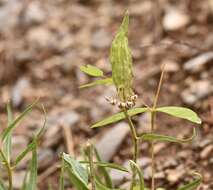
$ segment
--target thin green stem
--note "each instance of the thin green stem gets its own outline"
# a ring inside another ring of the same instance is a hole
[[[5,155],[1,149],[0,150],[0,154],[2,158],[4,163],[5,163],[5,165],[8,175],[8,184],[9,182],[8,190],[12,190],[13,187],[11,186],[13,186],[12,183],[13,185],[12,180],[12,170],[10,166],[10,164],[7,159]]]
[[[91,190],[95,190],[96,189],[95,178],[95,173],[93,159],[93,149],[90,143],[88,141],[87,148],[86,146],[87,151],[85,152],[87,152],[87,156],[89,161],[90,171],[90,173],[91,187],[92,185]]]
[[[130,128],[132,140],[134,149],[133,152],[133,160],[136,164],[137,163],[138,153],[138,139],[136,131],[133,123],[130,116],[129,116],[126,108],[123,108],[123,111],[125,115],[127,121]],[[133,171],[131,184],[130,189],[131,190],[132,190],[135,185],[136,181],[135,183],[136,179],[135,181],[136,175],[136,170],[134,169]]]
[[[162,67],[162,70],[160,78],[158,85],[158,86],[154,100],[153,106],[153,110],[156,108],[159,96],[161,87],[162,85],[164,75],[165,69],[165,64],[166,66],[165,62]]]
[[[155,129],[155,111],[156,109],[159,96],[162,84],[165,70],[165,65],[167,64],[163,64],[162,69],[161,75],[160,78],[158,85],[158,86],[155,96],[152,109],[151,110],[151,133],[153,133]],[[155,163],[154,146],[154,141],[151,141],[151,155],[152,165],[151,163],[152,171],[151,177],[152,179],[151,186],[151,190],[155,190],[155,177],[154,179],[155,173]]]
[[[154,141],[151,141],[151,161],[152,161],[151,165],[152,171],[151,176],[152,180],[151,185],[151,190],[154,190],[155,188],[155,177],[154,179],[155,171],[155,162],[154,147]],[[154,131],[155,115],[154,111],[151,111],[151,133],[155,132]]]

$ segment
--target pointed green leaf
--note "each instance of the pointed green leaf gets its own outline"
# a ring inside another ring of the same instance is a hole
[[[22,159],[30,152],[35,148],[36,148],[36,143],[37,145],[44,131],[46,124],[46,112],[43,105],[42,104],[42,108],[44,113],[44,121],[43,125],[39,130],[35,136],[32,142],[29,144],[28,145],[17,157],[15,160],[14,166],[17,166]]]
[[[93,128],[100,127],[110,124],[114,123],[123,119],[125,119],[125,114],[122,112],[118,112],[120,113],[117,113],[107,118],[102,120],[95,124],[91,126]],[[129,116],[133,116],[138,114],[143,113],[148,111],[148,108],[144,108],[146,107],[142,108],[135,108],[128,110],[128,114]]]
[[[113,84],[112,78],[105,78],[107,79],[94,80],[96,81],[87,84],[81,85],[80,88],[85,88],[92,87],[98,85],[109,85]]]
[[[145,190],[145,186],[144,181],[143,174],[139,167],[134,161],[130,160],[129,163],[130,161],[130,165],[133,172],[136,171],[138,175],[140,184],[139,185],[139,190]]]
[[[5,139],[3,143],[3,151],[7,159],[8,163],[10,163],[11,147],[11,140],[12,136],[11,138],[12,134],[11,134],[12,132],[13,131],[9,132]],[[7,115],[8,121],[8,125],[9,127],[12,122],[13,116],[12,117],[12,112],[11,107],[9,102],[7,105]]]
[[[133,190],[140,190],[140,185],[137,185],[133,187]],[[151,190],[145,187],[145,189],[143,190]]]
[[[102,162],[92,162],[95,164],[93,165],[105,167],[118,170],[125,172],[129,172],[128,171],[125,167],[112,163]],[[85,164],[89,164],[89,162],[87,161],[80,161],[80,163]]]
[[[30,152],[34,149],[36,148],[36,141],[34,140],[29,144],[28,145],[17,157],[15,161],[14,166],[17,166],[24,157]]]
[[[99,173],[102,174],[105,180],[106,186],[109,188],[113,188],[113,185],[112,180],[108,171],[105,167],[101,166],[98,166]],[[102,160],[95,146],[93,144],[93,148],[94,150],[95,156],[98,162],[102,162]]]
[[[29,168],[28,168],[25,174],[23,182],[21,189],[22,190],[27,190],[26,187],[27,189],[27,184],[29,180],[29,175],[30,173]]]
[[[194,173],[197,177],[198,178],[193,181],[177,189],[178,190],[196,190],[201,183],[202,181],[202,176],[200,174],[196,173]]]
[[[91,76],[98,77],[103,77],[103,71],[96,67],[91,65],[88,65],[84,66],[80,66],[80,70],[85,73]]]
[[[29,180],[27,184],[27,188],[25,189],[30,190],[36,190],[37,186],[36,183],[37,185],[37,144],[34,149],[32,151],[32,157],[30,165],[30,173]]]
[[[6,188],[2,180],[0,178],[0,190],[6,190]]]
[[[196,135],[196,130],[197,129],[193,128],[193,135],[190,137],[186,139],[179,139],[174,137],[162,135],[158,134],[152,133],[143,134],[140,138],[147,141],[154,141],[152,140],[161,141],[171,142],[178,143],[186,143],[192,141]]]
[[[65,164],[64,166],[64,161],[63,156],[61,162],[62,162],[61,166],[60,179],[59,186],[59,190],[64,190],[64,170]]]
[[[168,107],[161,107],[156,109],[156,111],[165,113],[170,115],[176,117],[188,120],[189,121],[199,124],[201,124],[201,120],[195,112],[188,108],[182,107],[170,106],[166,106]]]
[[[66,168],[68,171],[70,178],[71,183],[79,190],[88,190],[88,186],[87,188],[88,182],[88,174],[86,169],[76,160],[75,160],[69,155],[65,153],[63,153],[63,158],[65,163],[67,167]]]
[[[99,190],[123,190],[121,189],[113,188],[109,188],[100,182],[101,181],[96,180],[95,182],[96,184],[96,189]]]
[[[26,115],[30,112],[37,103],[38,102],[38,98],[37,100],[23,111],[10,125],[5,129],[1,135],[2,139],[3,142],[5,139],[16,126]]]

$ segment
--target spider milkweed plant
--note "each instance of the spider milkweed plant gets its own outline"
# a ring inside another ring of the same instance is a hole
[[[194,127],[192,136],[186,139],[179,139],[174,137],[158,134],[155,132],[156,128],[155,123],[156,113],[161,112],[171,116],[183,119],[197,124],[201,124],[201,120],[195,112],[190,109],[183,107],[172,106],[158,107],[157,104],[164,73],[164,67],[162,71],[158,86],[152,107],[147,106],[143,107],[135,107],[135,102],[138,97],[133,90],[133,69],[131,51],[128,45],[128,35],[129,15],[127,10],[124,16],[122,23],[112,43],[110,53],[110,61],[112,68],[112,77],[106,77],[102,70],[92,65],[81,66],[79,70],[96,79],[91,83],[85,84],[79,88],[93,87],[97,85],[114,85],[117,91],[116,98],[109,98],[108,100],[110,104],[119,106],[120,112],[106,118],[92,125],[91,128],[100,128],[125,119],[130,128],[133,149],[132,160],[129,161],[130,169],[125,168],[116,164],[103,162],[94,146],[90,143],[87,144],[83,154],[85,159],[82,161],[78,161],[71,156],[65,153],[62,154],[62,161],[60,185],[60,189],[64,190],[64,172],[67,171],[69,178],[71,182],[77,190],[111,190],[115,189],[109,174],[108,169],[112,168],[126,172],[132,173],[131,183],[129,189],[132,190],[166,190],[161,187],[155,187],[155,164],[154,145],[159,141],[163,141],[177,143],[184,143],[191,142],[196,135],[196,131]],[[138,155],[139,155],[138,146],[141,141],[150,141],[151,166],[152,170],[151,181],[151,187],[147,187],[143,178],[143,172],[137,163]],[[148,133],[138,134],[132,121],[132,117],[143,113],[149,113],[151,117],[150,132]],[[195,179],[189,183],[178,188],[177,190],[195,190],[200,185],[202,178],[199,173],[194,172],[193,175]]]

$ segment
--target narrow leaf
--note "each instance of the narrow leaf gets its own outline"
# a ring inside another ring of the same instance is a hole
[[[130,164],[132,171],[135,171],[136,169],[139,179],[139,183],[140,181],[139,188],[140,186],[139,190],[145,190],[145,188],[143,174],[139,167],[134,161],[130,160]]]
[[[35,146],[35,147],[32,151],[32,157],[30,165],[30,173],[29,180],[27,186],[27,188],[25,189],[30,190],[36,190],[37,176],[37,146]]]
[[[15,160],[14,166],[17,166],[22,159],[31,151],[35,148],[36,148],[36,145],[39,141],[44,131],[46,124],[46,112],[43,105],[42,104],[42,108],[44,113],[44,121],[43,125],[39,130],[35,136],[32,142],[29,144],[28,145],[17,157]]]
[[[38,102],[38,98],[37,100],[24,110],[11,124],[5,129],[1,135],[2,139],[3,142],[8,135],[16,126],[26,115],[30,112],[37,103]]]
[[[113,185],[112,180],[109,173],[106,168],[102,166],[98,166],[99,173],[103,175],[106,185],[108,188],[113,188]],[[94,150],[95,156],[98,162],[102,162],[102,160],[95,146],[93,144],[93,148]]]
[[[10,163],[11,147],[11,140],[12,132],[13,131],[9,132],[5,139],[3,143],[3,151],[5,155],[8,162],[9,163]],[[7,126],[11,126],[10,125],[12,122],[13,116],[10,104],[8,101],[7,108],[7,116],[8,122]]]
[[[197,177],[198,178],[193,181],[177,189],[178,190],[196,190],[197,187],[201,184],[202,180],[202,176],[200,174],[196,173],[194,173]]]
[[[27,189],[27,185],[29,180],[29,175],[30,173],[29,168],[28,168],[25,174],[23,182],[21,189],[21,190],[27,190],[26,187]]]
[[[29,144],[28,145],[17,157],[15,161],[14,166],[17,166],[20,162],[28,153],[34,149],[35,149],[36,145],[36,141],[34,140]]]
[[[109,85],[113,84],[112,78],[105,78],[107,79],[94,80],[96,81],[87,84],[81,85],[80,88],[85,88],[92,87],[98,85]]]
[[[119,170],[124,172],[128,172],[128,170],[124,167],[113,163],[101,162],[93,162],[95,165],[109,168]],[[89,164],[89,162],[87,161],[80,161],[80,163],[85,164]]]
[[[59,186],[59,190],[64,190],[64,169],[65,165],[64,167],[64,160],[62,156],[62,161],[60,162],[62,162],[61,166],[60,179]]]
[[[86,190],[88,189],[87,184],[88,186],[88,175],[87,171],[78,161],[73,159],[70,155],[63,153],[63,158],[65,163],[67,167],[66,168],[68,171],[70,178],[71,183],[79,190]]]
[[[133,187],[133,190],[140,190],[140,185],[137,185]],[[151,190],[147,188],[146,188],[143,190]]]
[[[100,181],[96,180],[95,183],[96,181],[96,186],[97,190],[121,190],[123,189],[111,188],[110,188],[101,183]]]
[[[190,137],[186,139],[179,139],[174,137],[162,135],[158,134],[152,133],[143,134],[140,138],[147,141],[154,141],[152,140],[161,141],[171,142],[178,143],[187,143],[193,140],[193,139],[196,135],[196,130],[197,129],[193,128],[193,135]]]
[[[98,77],[103,77],[103,71],[96,67],[91,65],[88,65],[84,66],[80,66],[80,70],[85,73],[91,76]]]
[[[0,190],[6,190],[6,188],[2,180],[0,178]]]
[[[199,124],[201,124],[202,121],[201,120],[195,112],[188,108],[182,107],[169,106],[167,107],[161,107],[156,109],[156,111],[166,113],[172,116],[188,120],[189,121]]]
[[[125,114],[122,112],[118,112],[120,113],[117,113],[107,118],[102,120],[95,124],[91,126],[93,128],[100,127],[110,124],[114,123],[123,119],[125,119]],[[129,110],[128,111],[128,115],[130,116],[132,116],[142,113],[146,112],[150,109],[146,108],[134,108]]]

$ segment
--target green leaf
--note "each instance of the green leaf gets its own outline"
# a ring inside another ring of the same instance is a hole
[[[6,190],[6,188],[2,180],[0,178],[0,190]]]
[[[123,189],[111,188],[110,188],[101,183],[101,182],[97,180],[95,181],[96,185],[96,189],[99,190],[121,190]]]
[[[29,175],[30,173],[29,168],[28,168],[25,174],[23,182],[21,189],[21,190],[27,190],[26,187],[27,189],[27,185],[29,180]]]
[[[29,144],[28,145],[17,157],[15,160],[14,166],[17,166],[22,159],[31,151],[35,148],[36,148],[36,143],[37,145],[44,131],[46,124],[46,112],[43,105],[42,104],[42,108],[44,113],[44,121],[43,125],[39,130],[35,136],[32,142]]]
[[[202,180],[202,176],[200,174],[196,173],[193,174],[197,176],[197,177],[198,178],[193,181],[177,189],[178,190],[194,190],[201,184]]]
[[[93,162],[95,165],[109,168],[119,170],[124,172],[128,172],[128,170],[124,167],[113,163],[101,162]],[[80,163],[85,164],[89,164],[89,162],[87,161],[80,161]]]
[[[31,151],[36,148],[36,141],[34,140],[29,144],[28,145],[17,157],[15,161],[14,166],[17,166],[24,157]]]
[[[63,153],[63,158],[65,163],[67,167],[66,168],[68,171],[70,178],[71,183],[79,190],[88,190],[88,186],[87,188],[88,182],[88,174],[86,169],[76,160],[75,160],[69,155],[65,153]]]
[[[130,165],[133,172],[136,171],[139,177],[139,182],[140,182],[139,186],[139,190],[145,190],[145,188],[143,174],[139,167],[134,161],[130,160]]]
[[[64,169],[65,165],[64,164],[64,160],[62,156],[62,161],[60,162],[62,162],[61,166],[60,179],[59,186],[59,190],[64,190]]]
[[[124,16],[122,23],[112,43],[111,49],[110,52],[110,62],[112,66],[112,73],[113,83],[115,84],[117,91],[119,97],[121,101],[125,101],[131,96],[134,94],[132,88],[133,83],[133,79],[132,58],[131,51],[128,44],[128,31],[129,19],[129,15],[128,11],[127,11]]]
[[[186,139],[179,139],[174,137],[162,135],[158,134],[152,133],[143,134],[140,138],[147,141],[154,141],[152,140],[160,141],[164,141],[178,143],[186,143],[192,141],[193,139],[196,135],[196,130],[197,129],[193,128],[193,135],[190,137]]]
[[[91,65],[88,65],[84,66],[80,66],[80,70],[85,73],[91,76],[98,77],[103,77],[104,75],[103,76],[103,71],[96,67]]]
[[[105,78],[107,79],[94,80],[96,81],[87,84],[81,85],[80,88],[85,88],[92,87],[98,85],[109,85],[113,84],[112,78]]]
[[[117,113],[107,118],[102,120],[95,124],[91,126],[93,128],[100,127],[110,124],[114,123],[123,119],[125,119],[125,114],[122,112],[118,112],[120,113]],[[134,108],[129,110],[128,111],[128,115],[130,116],[132,116],[142,113],[146,112],[150,109],[146,108]]]
[[[157,190],[165,190],[165,188],[160,188],[162,187],[155,189]]]
[[[140,190],[140,185],[137,185],[133,187],[133,190]],[[143,190],[151,190],[147,188],[146,188]]]
[[[37,144],[34,149],[32,151],[32,157],[30,165],[30,173],[29,180],[27,186],[27,188],[25,189],[30,190],[36,190],[37,186],[36,188],[37,184],[36,186],[37,182]]]
[[[5,129],[1,135],[2,141],[6,140],[5,139],[11,132],[22,119],[30,112],[37,103],[39,99],[37,99],[37,100],[24,110],[11,124]]]
[[[9,163],[10,163],[11,147],[11,140],[12,132],[13,131],[9,132],[5,139],[3,143],[3,151],[8,162]],[[13,116],[10,104],[8,101],[7,108],[7,115],[8,121],[8,125],[9,127],[12,122]]]
[[[199,124],[201,124],[202,121],[201,120],[195,112],[188,108],[182,107],[169,106],[165,107],[161,107],[156,109],[156,111],[165,113],[170,115],[176,117],[188,120],[189,121]]]
[[[106,186],[109,188],[113,188],[113,185],[112,180],[109,173],[106,168],[102,166],[98,166],[99,173],[102,174],[105,180]],[[93,151],[94,149],[95,156],[98,162],[102,162],[102,160],[95,146],[93,145],[92,145],[93,147]]]

